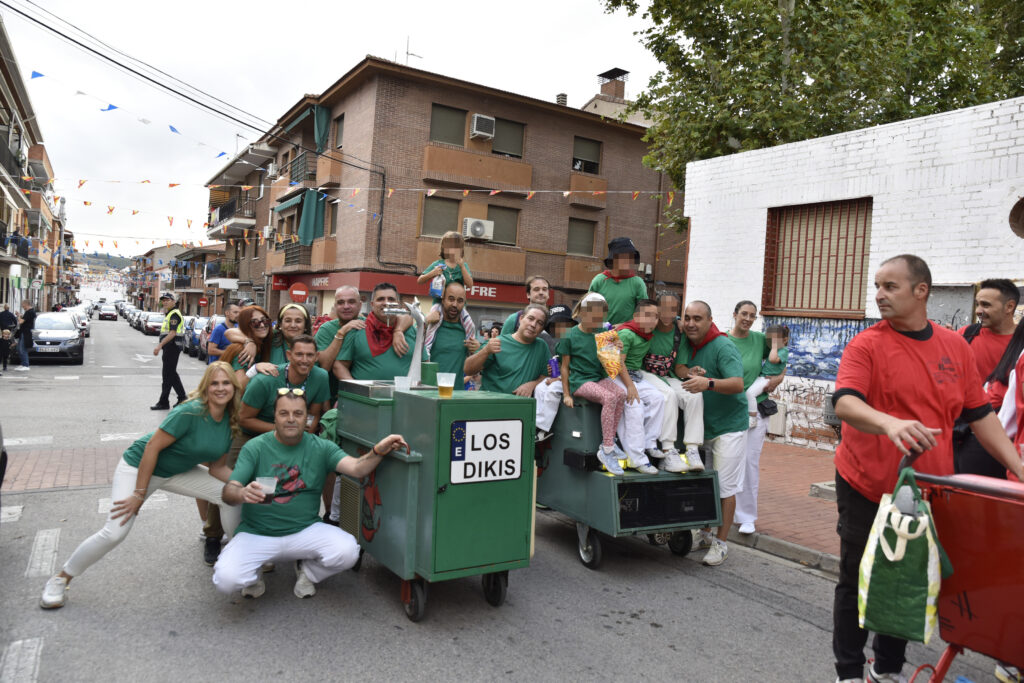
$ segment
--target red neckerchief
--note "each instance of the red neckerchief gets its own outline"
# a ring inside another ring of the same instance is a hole
[[[653,337],[653,332],[644,332],[640,326],[634,321],[630,320],[615,327],[616,330],[626,329],[630,330],[646,341],[648,341]]]
[[[727,336],[726,334],[720,331],[714,323],[712,323],[705,337],[700,343],[693,347],[693,354],[695,354],[702,348],[719,336]]]
[[[612,280],[617,283],[621,282],[622,280],[631,278],[636,276],[636,272],[631,270],[625,274],[620,276],[614,276],[610,270],[607,269],[602,272],[607,278]]]
[[[373,357],[381,355],[391,348],[393,340],[394,326],[389,326],[380,320],[376,315],[371,313],[366,319],[366,337],[369,348]]]

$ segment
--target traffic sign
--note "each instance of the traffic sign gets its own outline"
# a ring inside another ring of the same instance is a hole
[[[198,305],[201,307],[206,307],[209,303],[207,298],[205,297],[200,297],[198,301]]]
[[[308,296],[309,291],[306,285],[302,283],[293,283],[288,291],[292,301],[300,303],[305,302]]]

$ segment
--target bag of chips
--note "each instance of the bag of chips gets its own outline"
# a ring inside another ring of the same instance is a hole
[[[623,345],[616,331],[611,330],[594,335],[597,349],[597,355],[609,378],[613,379],[618,375],[621,370],[621,355],[623,351]]]

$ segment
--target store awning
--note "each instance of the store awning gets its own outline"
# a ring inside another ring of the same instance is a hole
[[[283,202],[277,206],[273,208],[273,212],[279,212],[295,206],[299,204],[303,198],[302,192],[294,197],[291,198]]]

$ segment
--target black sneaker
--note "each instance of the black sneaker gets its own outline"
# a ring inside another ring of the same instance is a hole
[[[213,566],[218,559],[221,551],[221,538],[207,537],[204,546],[204,562],[209,566]]]
[[[150,407],[150,409],[155,411],[158,410],[169,410],[171,405],[164,403],[158,403]]]

